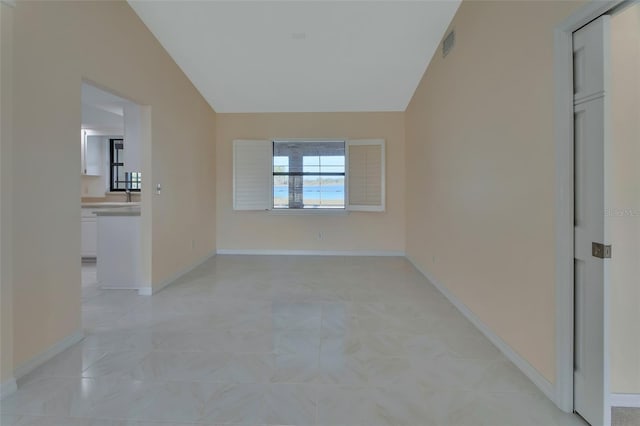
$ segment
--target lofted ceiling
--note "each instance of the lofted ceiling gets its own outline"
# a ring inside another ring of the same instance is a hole
[[[128,0],[131,6],[216,112],[314,112],[337,111],[404,111],[459,5],[459,1],[223,1],[144,1]]]
[[[123,132],[124,128],[124,108],[129,105],[133,105],[132,102],[111,93],[98,88],[83,81],[81,88],[82,128],[93,129],[111,130]]]

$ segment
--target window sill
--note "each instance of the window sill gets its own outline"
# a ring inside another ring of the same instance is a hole
[[[345,209],[271,209],[266,212],[275,215],[282,215],[286,216],[291,215],[307,215],[330,216],[344,216],[349,215],[349,211]]]
[[[110,196],[115,196],[120,195],[125,196],[127,192],[123,191],[107,191],[106,190],[105,195]],[[132,196],[139,195],[141,194],[141,191],[131,191]]]

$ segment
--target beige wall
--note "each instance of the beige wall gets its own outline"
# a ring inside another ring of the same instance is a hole
[[[0,385],[13,377],[13,365],[12,361],[13,351],[12,306],[12,275],[11,271],[12,253],[11,195],[12,135],[12,66],[13,8],[0,2]]]
[[[554,88],[553,71],[553,28],[579,7],[579,2],[493,2],[463,2],[451,24],[456,32],[455,48],[444,60],[439,53],[434,57],[406,112],[407,156],[407,253],[420,268],[432,274],[499,336],[552,383],[555,379],[555,276],[554,213],[555,161],[553,123]]]
[[[129,6],[124,2],[25,2],[15,7],[15,26],[13,194],[14,230],[14,369],[80,328],[80,186],[78,133],[81,121],[80,96],[82,78],[151,109],[151,142],[143,146],[143,218],[147,235],[145,253],[151,256],[150,267],[151,280],[157,285],[215,249],[215,114]],[[151,188],[162,183],[162,194],[157,196]]]
[[[15,337],[12,362],[6,292],[5,267],[2,263],[2,381],[11,374],[11,370],[80,328],[80,218],[77,132],[80,126],[80,81],[84,78],[151,108],[153,143],[147,150],[144,203],[152,233],[152,281],[156,285],[216,248],[216,219],[218,223],[217,247],[223,249],[330,250],[405,250],[418,266],[431,273],[550,381],[554,380],[554,180],[552,28],[579,6],[573,2],[464,2],[452,24],[456,31],[456,47],[445,60],[436,55],[405,113],[215,114],[126,4],[119,2],[20,2],[15,13],[15,145],[13,155],[13,228],[17,236],[12,247],[15,285],[13,326]],[[232,139],[307,137],[384,138],[387,142],[387,213],[353,213],[347,216],[282,216],[261,212],[232,212]],[[5,242],[6,158],[5,88],[3,84],[1,233]],[[2,42],[6,44],[7,8],[2,6]],[[162,183],[162,195],[156,196],[151,188]],[[3,47],[2,82],[7,74]],[[405,165],[407,202],[405,230]]]
[[[637,328],[640,323],[640,261],[640,176],[638,164],[640,157],[640,5],[634,5],[611,18],[611,73],[612,90],[611,105],[612,109],[613,167],[610,184],[613,212],[608,216],[613,254],[611,261],[611,390],[615,393],[640,393],[640,333]]]
[[[392,251],[403,252],[405,246],[404,231],[404,128],[403,113],[284,113],[280,114],[218,114],[217,153],[217,216],[218,220],[217,249],[289,250]],[[387,210],[383,213],[354,212],[346,216],[308,215],[286,215],[264,212],[237,212],[232,210],[232,140],[238,139],[312,138],[384,138],[386,142],[386,162]],[[317,238],[319,231],[324,235],[321,240]]]

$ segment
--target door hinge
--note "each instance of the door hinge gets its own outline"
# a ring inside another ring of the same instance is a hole
[[[592,242],[592,256],[597,258],[606,259],[610,259],[611,257],[612,252],[611,245],[605,245],[601,243]]]

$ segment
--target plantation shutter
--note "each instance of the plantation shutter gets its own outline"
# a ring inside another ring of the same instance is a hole
[[[385,211],[385,142],[381,139],[370,139],[368,140],[347,140],[348,170],[348,202],[347,209],[353,211]]]
[[[233,204],[234,210],[267,210],[271,208],[272,202],[271,188],[272,142],[265,140],[233,140]]]

